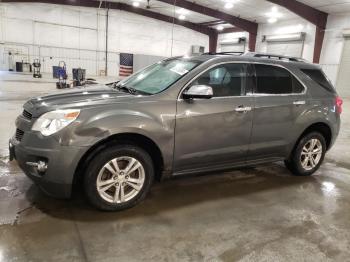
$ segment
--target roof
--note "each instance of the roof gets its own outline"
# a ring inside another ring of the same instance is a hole
[[[240,53],[217,53],[213,54],[207,53],[197,56],[190,57],[192,59],[203,62],[211,60],[218,60],[218,62],[223,61],[239,61],[255,63],[280,64],[284,66],[293,65],[298,67],[307,68],[319,69],[319,66],[308,62],[308,61],[299,58],[284,56],[270,54],[256,53],[252,52]]]

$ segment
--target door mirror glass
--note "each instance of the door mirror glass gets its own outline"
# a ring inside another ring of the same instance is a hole
[[[207,85],[194,85],[189,88],[189,89],[184,91],[182,96],[184,100],[185,99],[192,99],[196,98],[203,99],[209,99],[213,97],[213,88]]]

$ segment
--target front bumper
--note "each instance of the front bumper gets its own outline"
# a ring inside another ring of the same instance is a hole
[[[84,147],[70,146],[62,146],[55,138],[51,137],[42,138],[33,132],[27,132],[20,143],[15,137],[10,139],[10,159],[15,158],[19,166],[29,178],[35,182],[44,192],[51,196],[59,198],[68,198],[71,196],[73,180],[78,163],[88,148]],[[44,161],[47,165],[47,171],[41,172],[34,166],[28,163],[34,163],[39,161]]]

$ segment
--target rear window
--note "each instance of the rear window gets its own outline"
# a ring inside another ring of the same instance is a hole
[[[314,81],[320,85],[322,87],[328,91],[334,93],[335,91],[332,85],[325,76],[321,70],[315,69],[302,69],[300,70],[304,73]]]

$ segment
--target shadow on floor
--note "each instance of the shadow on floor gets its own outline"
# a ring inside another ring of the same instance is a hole
[[[291,176],[289,172],[282,166],[277,164],[272,164],[267,166],[254,168],[249,168],[223,173],[211,174],[173,179],[161,183],[157,182],[153,185],[151,191],[143,202],[131,209],[119,212],[101,212],[89,206],[81,190],[75,193],[72,199],[68,200],[58,200],[46,196],[34,185],[30,187],[26,194],[27,198],[37,208],[47,215],[61,219],[87,222],[100,221],[108,221],[120,219],[147,216],[152,216],[164,212],[212,202],[231,199],[233,201],[239,199],[245,200],[248,198],[256,203],[260,201],[263,205],[266,200],[259,197],[259,193],[266,191],[280,190],[287,187],[295,187],[299,185],[308,186],[310,185],[319,187],[319,183],[315,177],[299,177]]]

